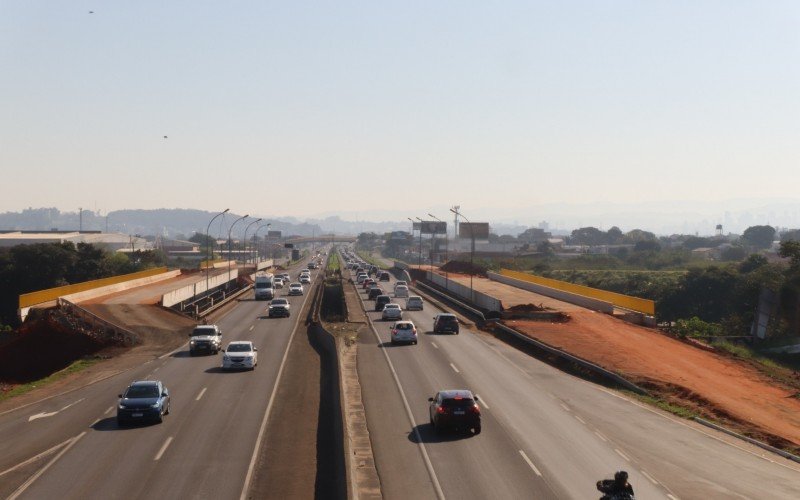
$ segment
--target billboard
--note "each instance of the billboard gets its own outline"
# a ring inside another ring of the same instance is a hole
[[[419,222],[413,222],[412,225],[412,231],[419,231],[421,226],[421,223]]]
[[[420,227],[422,234],[446,234],[447,223],[438,221],[423,221],[420,223]]]
[[[459,225],[459,238],[482,240],[488,240],[489,236],[489,223],[475,223],[461,222]]]
[[[281,238],[282,234],[283,233],[279,230],[271,230],[267,232],[267,237],[270,238],[277,238],[277,239]]]

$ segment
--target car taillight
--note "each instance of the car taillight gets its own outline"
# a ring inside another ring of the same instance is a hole
[[[437,413],[441,414],[445,414],[446,412],[446,408],[443,406],[437,406]]]
[[[476,404],[474,404],[471,408],[471,410],[473,413],[480,414],[480,409],[478,405]]]
[[[415,335],[416,337],[417,333],[416,329],[415,328],[413,331],[413,335]]]

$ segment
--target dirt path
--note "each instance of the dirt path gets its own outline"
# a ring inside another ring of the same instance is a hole
[[[684,405],[691,405],[700,413],[738,426],[768,441],[781,445],[768,435],[780,436],[800,448],[800,400],[795,391],[780,384],[746,363],[727,356],[705,351],[659,333],[654,330],[627,323],[619,319],[476,276],[473,280],[473,288],[502,300],[505,308],[526,303],[541,304],[570,313],[571,321],[564,323],[553,323],[521,320],[507,321],[509,325],[535,338],[605,367]],[[449,278],[468,284],[470,278],[451,274]]]

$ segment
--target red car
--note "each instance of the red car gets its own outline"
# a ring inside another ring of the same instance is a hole
[[[369,285],[370,284],[374,282],[374,279],[372,278],[366,278],[362,283],[362,288],[367,289]]]

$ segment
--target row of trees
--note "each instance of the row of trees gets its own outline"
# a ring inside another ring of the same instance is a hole
[[[17,325],[18,295],[34,291],[139,271],[151,267],[164,265],[165,261],[163,254],[155,251],[136,252],[130,255],[108,251],[93,244],[64,242],[23,245],[0,249],[0,327]]]

